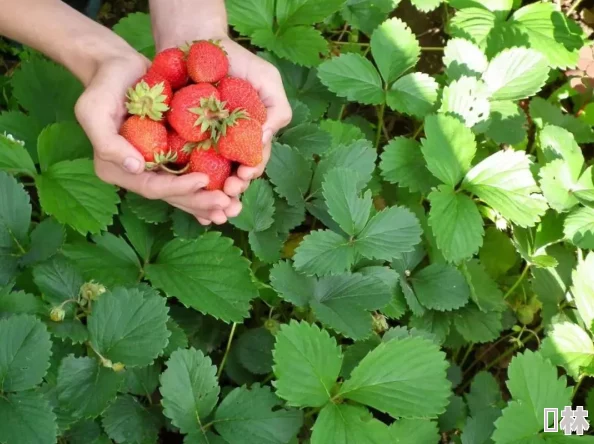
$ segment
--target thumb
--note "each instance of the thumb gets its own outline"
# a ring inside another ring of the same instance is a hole
[[[110,162],[119,166],[127,172],[134,174],[141,174],[145,169],[145,160],[141,154],[128,142],[122,137],[117,134],[103,137],[94,145],[97,156],[102,160]]]

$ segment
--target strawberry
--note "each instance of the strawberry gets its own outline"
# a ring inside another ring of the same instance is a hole
[[[222,156],[228,159],[250,167],[254,167],[260,164],[263,158],[262,152],[263,146],[262,142],[263,132],[262,127],[259,122],[248,118],[240,118],[232,123],[230,123],[217,139],[217,149]]]
[[[130,114],[137,115],[141,117],[148,117],[153,120],[157,121],[162,120],[164,112],[168,111],[173,94],[171,86],[165,78],[156,72],[148,72],[136,82],[134,86],[128,90],[126,106]]]
[[[172,128],[183,138],[187,141],[194,142],[204,141],[210,137],[213,131],[216,132],[219,125],[219,119],[228,117],[229,113],[223,108],[218,91],[214,86],[206,83],[201,83],[184,87],[176,92],[171,102],[171,108],[167,116],[168,121]]]
[[[227,75],[229,67],[229,61],[223,48],[217,42],[202,40],[193,43],[190,47],[187,59],[187,67],[190,78],[197,83],[216,83]]]
[[[188,142],[183,138],[175,131],[168,131],[168,149],[177,156],[173,162],[177,165],[184,165],[188,163],[190,158],[190,154],[197,144],[193,142]]]
[[[186,54],[181,48],[168,48],[158,53],[155,57],[149,72],[154,72],[159,74],[166,79],[174,90],[177,90],[187,85],[189,79],[188,76],[186,61]]]
[[[247,81],[243,79],[231,77],[225,77],[219,83],[217,87],[222,101],[226,103],[226,106],[230,112],[240,108],[246,111],[249,117],[263,124],[265,123],[267,115],[267,111],[258,94],[254,87]]]
[[[167,141],[167,130],[164,124],[153,120],[144,118],[137,116],[130,116],[124,123],[120,129],[120,134],[142,154],[146,162],[147,169],[154,169],[161,164],[172,161],[172,155],[168,148]]]
[[[207,174],[209,178],[209,182],[205,189],[210,191],[215,190],[222,190],[225,182],[231,173],[231,162],[223,157],[207,144],[203,147],[200,147],[193,150],[190,156],[189,171]]]

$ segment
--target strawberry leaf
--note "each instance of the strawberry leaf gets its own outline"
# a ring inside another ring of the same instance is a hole
[[[30,154],[24,146],[24,142],[15,137],[0,133],[0,171],[5,171],[10,174],[23,174],[34,177],[36,174],[36,169]]]
[[[0,113],[0,133],[7,136],[10,135],[14,139],[23,142],[26,149],[34,162],[37,162],[37,140],[42,128],[31,116],[19,111],[7,111]]]
[[[294,261],[296,269],[309,276],[316,275],[322,276],[327,275],[334,275],[342,273],[350,269],[355,261],[355,250],[349,240],[334,232],[329,230],[317,230],[304,237],[298,248],[295,251]]]
[[[472,128],[489,118],[490,110],[490,93],[483,82],[473,77],[462,76],[444,88],[441,107],[439,111],[445,113],[458,117],[467,127]]]
[[[427,308],[440,311],[448,311],[462,307],[467,303],[470,295],[470,290],[462,274],[454,266],[435,263],[428,266],[413,275],[410,281],[417,297],[420,303]]]
[[[312,172],[312,160],[306,158],[296,149],[286,145],[274,144],[270,160],[266,168],[266,172],[271,182],[275,185],[275,189],[278,194],[286,199],[289,204],[294,205],[298,205],[304,202],[304,195],[309,188],[311,182]]]
[[[438,442],[439,438],[439,430],[436,422],[423,419],[410,419],[402,418],[392,424],[389,429],[392,442],[396,444],[405,444],[403,443],[418,444],[432,442]]]
[[[444,49],[443,62],[445,66],[446,74],[450,80],[457,80],[464,76],[469,77],[475,77],[479,78],[488,66],[488,60],[484,53],[480,48],[470,41],[462,38],[451,38]]]
[[[128,15],[120,20],[113,28],[114,32],[121,37],[136,50],[152,60],[156,54],[155,44],[153,36],[150,16],[146,13],[137,12]]]
[[[578,312],[585,325],[592,331],[594,316],[594,255],[591,251],[585,259],[578,264],[576,269],[572,272],[573,285],[571,289]]]
[[[323,2],[316,0],[278,0],[276,7],[277,20],[281,28],[300,25],[311,25],[315,23],[323,21],[325,18],[338,11],[344,2],[344,0],[327,0]]]
[[[561,322],[552,325],[550,330],[542,345],[541,351],[543,356],[551,361],[554,365],[561,366],[575,379],[578,380],[582,372],[582,368],[588,368],[594,361],[594,344],[588,333],[579,326],[570,322]]]
[[[320,54],[324,55],[328,53],[328,43],[318,30],[308,26],[293,26],[285,29],[276,34],[272,29],[260,29],[254,32],[252,36],[252,43],[263,48],[270,50],[280,57],[291,61],[299,65],[310,67],[318,65],[320,61]]]
[[[62,161],[73,160],[93,157],[93,148],[88,138],[80,126],[75,122],[60,122],[49,126],[44,129],[39,136],[37,146],[39,161],[42,172],[45,172],[51,166]]]
[[[386,442],[392,442],[388,426],[373,417],[367,409],[361,406],[342,404],[343,405],[329,404],[323,408],[318,417],[313,428],[311,440],[312,444],[322,444],[331,442],[334,444],[348,444],[352,443],[363,444],[372,444]]]
[[[415,72],[406,75],[397,80],[391,87],[387,94],[387,103],[390,108],[401,113],[406,114],[420,118],[424,117],[433,110],[438,98],[439,85],[434,78],[424,73]]]
[[[0,416],[2,419],[2,426],[0,429],[0,441],[7,444],[20,444],[24,442],[30,443],[47,444],[52,444],[56,442],[58,431],[56,421],[56,417],[49,402],[43,394],[33,391],[29,391],[18,393],[10,393],[6,394],[0,398]]]
[[[261,179],[252,182],[249,187],[242,196],[243,209],[239,216],[229,220],[237,228],[241,230],[259,232],[267,230],[274,222],[273,216],[275,211],[273,191],[269,183]]]
[[[116,442],[154,442],[157,438],[160,425],[157,421],[155,415],[135,398],[129,395],[120,395],[108,408],[103,415],[102,424],[109,437]]]
[[[275,6],[275,0],[227,0],[225,4],[228,16],[229,23],[240,33],[244,35],[250,35],[261,29],[273,29]]]

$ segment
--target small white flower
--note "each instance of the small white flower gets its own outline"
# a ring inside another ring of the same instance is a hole
[[[25,145],[25,142],[21,140],[16,139],[13,135],[8,133],[5,131],[3,134],[7,139],[20,145],[23,146]]]

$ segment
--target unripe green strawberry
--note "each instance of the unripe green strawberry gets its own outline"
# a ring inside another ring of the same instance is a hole
[[[215,83],[219,81],[228,74],[229,66],[229,61],[224,50],[217,42],[202,40],[194,42],[190,47],[187,58],[187,67],[190,78],[196,83]]]
[[[260,164],[263,159],[263,145],[262,141],[263,133],[262,127],[259,122],[251,119],[239,118],[238,120],[225,128],[217,140],[217,149],[222,156],[232,161],[237,162],[245,166],[254,167]]]
[[[126,106],[130,114],[136,115],[142,117],[148,117],[153,120],[158,121],[163,120],[163,113],[169,110],[169,105],[173,95],[172,89],[168,81],[158,73],[150,71],[139,79],[135,86],[128,90]]]
[[[55,322],[61,322],[64,320],[65,316],[65,311],[61,306],[57,306],[57,307],[52,308],[50,312],[50,319]]]
[[[192,151],[190,157],[189,170],[192,172],[198,172],[206,174],[209,178],[209,182],[205,189],[208,190],[222,190],[226,179],[230,176],[231,170],[231,162],[216,152],[214,148],[206,148],[198,147]],[[209,143],[204,146],[208,147]]]
[[[137,116],[132,116],[125,121],[120,130],[120,134],[133,146],[142,154],[146,162],[146,169],[153,169],[161,164],[171,162],[173,154],[169,152],[167,142],[167,130],[164,124],[159,122]]]
[[[189,79],[187,69],[186,58],[186,54],[181,48],[169,48],[157,53],[148,72],[155,72],[161,75],[170,83],[171,87],[175,90],[179,89],[187,85]]]
[[[231,111],[242,109],[247,113],[250,118],[255,120],[262,124],[265,123],[267,116],[267,110],[254,87],[247,81],[243,79],[231,77],[226,77],[221,80],[217,86],[221,100],[226,104],[226,108]]]

